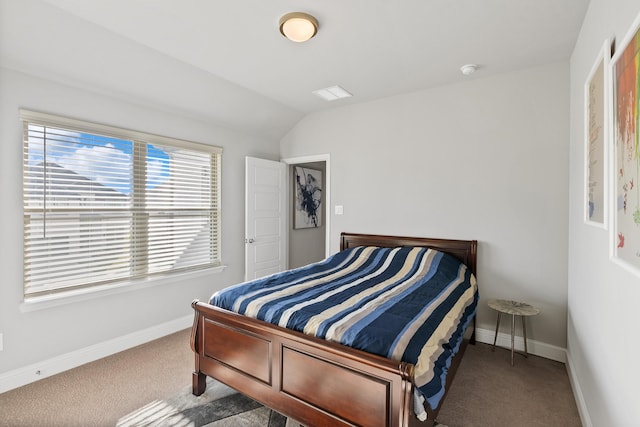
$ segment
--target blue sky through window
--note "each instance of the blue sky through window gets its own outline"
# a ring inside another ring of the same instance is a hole
[[[151,144],[147,144],[147,191],[163,184],[167,179],[169,175],[170,157],[168,153],[156,147]]]
[[[36,125],[29,125],[29,165],[37,165],[45,161],[43,144],[46,138],[46,161],[48,165],[53,163],[84,177],[128,196],[132,190],[133,141],[92,134],[82,133],[52,128],[46,128]],[[164,183],[169,175],[170,155],[165,151],[147,143],[147,189],[152,189]]]

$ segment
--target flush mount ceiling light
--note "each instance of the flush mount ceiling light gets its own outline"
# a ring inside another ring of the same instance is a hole
[[[316,35],[318,27],[318,22],[314,17],[306,13],[300,12],[292,12],[281,17],[279,24],[279,28],[282,35],[286,37],[286,38],[295,42],[304,42],[310,39]]]
[[[327,101],[332,101],[353,96],[352,94],[340,86],[335,86],[329,87],[313,91],[312,93],[321,98]]]
[[[469,75],[473,73],[477,70],[478,66],[475,64],[465,64],[467,65],[463,65],[460,70],[465,75]]]

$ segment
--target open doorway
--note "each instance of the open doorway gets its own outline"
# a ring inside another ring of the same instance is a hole
[[[288,261],[289,268],[295,268],[324,259],[329,253],[330,219],[330,164],[329,155],[310,156],[286,159],[281,160],[288,165],[290,207],[288,218]]]

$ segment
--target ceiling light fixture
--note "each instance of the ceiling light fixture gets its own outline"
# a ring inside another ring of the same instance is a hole
[[[475,64],[465,64],[467,65],[463,65],[460,70],[464,75],[468,75],[472,74],[477,70],[478,66]]]
[[[300,12],[292,12],[281,17],[279,24],[279,28],[282,35],[288,39],[297,42],[304,42],[310,39],[316,35],[318,27],[318,22],[314,17],[306,13]]]

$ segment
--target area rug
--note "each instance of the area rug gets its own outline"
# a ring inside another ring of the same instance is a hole
[[[208,377],[206,391],[200,396],[193,396],[190,386],[174,396],[165,400],[152,402],[120,419],[117,424],[118,427],[166,426],[177,427],[301,427],[300,424],[268,408],[224,385]]]

